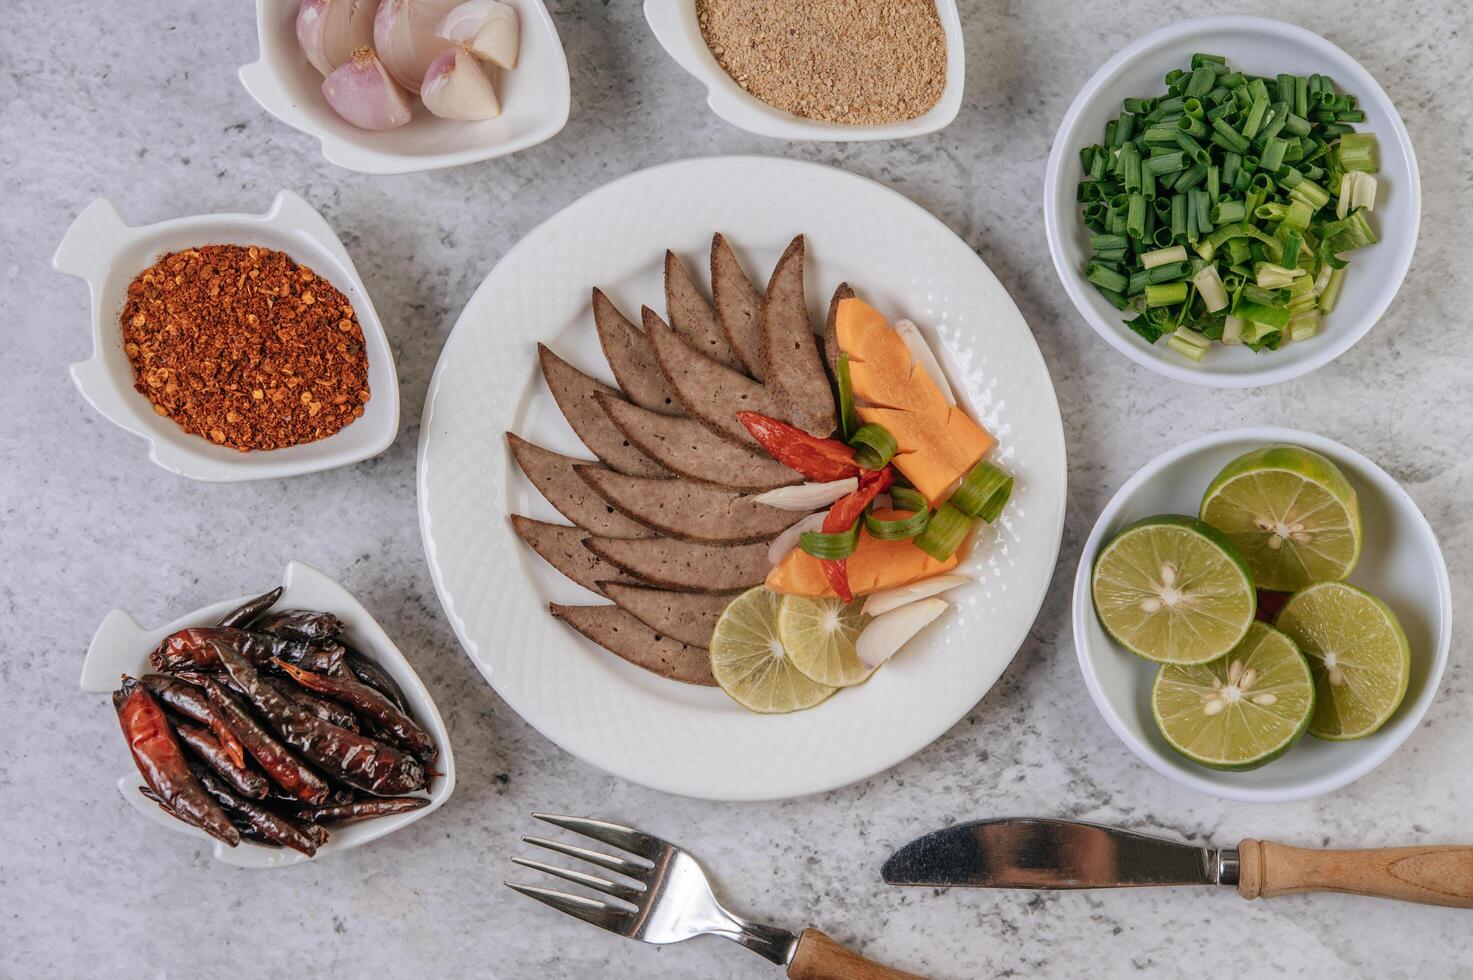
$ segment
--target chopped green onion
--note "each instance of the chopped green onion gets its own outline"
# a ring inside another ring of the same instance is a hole
[[[1183,282],[1147,285],[1145,289],[1147,307],[1161,307],[1183,302],[1187,299],[1187,285]]]
[[[859,536],[861,522],[856,520],[849,530],[834,533],[804,532],[799,535],[799,548],[806,553],[821,560],[839,560],[850,557],[856,549]]]
[[[1177,245],[1142,253],[1139,257],[1141,265],[1148,270],[1168,263],[1185,262],[1188,257],[1184,247]]]
[[[853,397],[849,354],[842,351],[837,358],[836,371],[840,413],[841,432],[846,441],[858,429],[859,425]]]
[[[963,478],[948,502],[962,513],[991,523],[1000,515],[1012,491],[1013,478],[991,462],[983,460],[977,463]]]
[[[1374,172],[1378,171],[1377,141],[1374,133],[1346,133],[1340,138],[1337,157],[1341,169],[1347,171],[1359,171]]]
[[[864,525],[870,535],[879,540],[900,540],[912,538],[924,531],[930,521],[931,513],[927,507],[923,507],[903,518],[887,520],[877,518],[867,510],[864,516]]]
[[[912,487],[908,487],[896,485],[892,487],[889,493],[895,509],[905,511],[927,511],[929,506],[925,496]]]
[[[1318,297],[1317,306],[1322,315],[1331,313],[1338,300],[1344,276],[1344,267],[1331,269],[1327,283]]]
[[[1205,356],[1210,346],[1211,342],[1207,337],[1187,327],[1180,327],[1168,338],[1167,346],[1171,349],[1176,351],[1194,362],[1200,362]]]
[[[1207,312],[1214,313],[1226,307],[1229,301],[1227,294],[1215,265],[1204,265],[1193,277],[1194,284]]]
[[[898,447],[894,436],[884,427],[875,423],[867,423],[860,426],[848,440],[849,445],[855,449],[854,463],[865,469],[878,470],[887,465],[894,456]]]
[[[915,545],[937,561],[946,561],[956,552],[972,528],[975,519],[963,513],[950,503],[943,503],[934,513],[926,527],[914,540]]]

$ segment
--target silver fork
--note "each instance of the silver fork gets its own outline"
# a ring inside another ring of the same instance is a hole
[[[675,845],[632,828],[587,818],[536,813],[532,817],[603,843],[624,853],[612,854],[541,837],[523,836],[522,841],[586,862],[631,880],[630,884],[518,857],[510,858],[517,865],[550,874],[609,896],[613,903],[539,887],[505,882],[508,887],[551,907],[619,935],[653,944],[670,944],[708,933],[735,941],[785,969],[792,980],[921,980],[915,975],[887,968],[848,950],[814,928],[797,935],[781,928],[749,922],[723,908],[714,896],[705,872],[691,855]]]

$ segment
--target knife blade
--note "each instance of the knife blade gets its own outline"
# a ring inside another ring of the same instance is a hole
[[[918,837],[895,852],[883,865],[882,879],[889,884],[941,887],[980,887],[1034,889],[1070,889],[1180,885],[1237,884],[1238,850],[1205,848],[1141,833],[1088,823],[1044,818],[1006,818],[963,823]]]

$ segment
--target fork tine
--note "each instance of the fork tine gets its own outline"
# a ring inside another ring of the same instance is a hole
[[[524,836],[520,839],[525,843],[546,848],[565,855],[583,860],[603,868],[641,880],[652,869],[652,865],[639,863],[577,846],[543,838],[528,836]]]
[[[512,856],[511,861],[517,865],[546,873],[604,893],[638,906],[644,891],[634,887],[575,871],[564,869],[537,861]]]
[[[534,818],[640,856],[651,862],[657,861],[667,845],[664,841],[629,827],[592,819],[553,814],[533,813]]]
[[[623,934],[627,927],[628,919],[633,913],[602,902],[552,890],[509,882],[503,882],[507,887],[560,911],[607,930]]]

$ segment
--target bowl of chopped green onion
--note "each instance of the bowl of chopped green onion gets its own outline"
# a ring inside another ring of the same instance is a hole
[[[1290,380],[1331,361],[1365,335],[1388,308],[1409,267],[1419,227],[1421,181],[1405,124],[1384,91],[1353,58],[1312,31],[1274,20],[1247,16],[1216,16],[1184,21],[1150,33],[1115,54],[1086,84],[1062,121],[1049,158],[1045,187],[1045,225],[1054,263],[1072,302],[1097,333],[1132,360],[1173,379],[1217,387],[1250,387]]]

